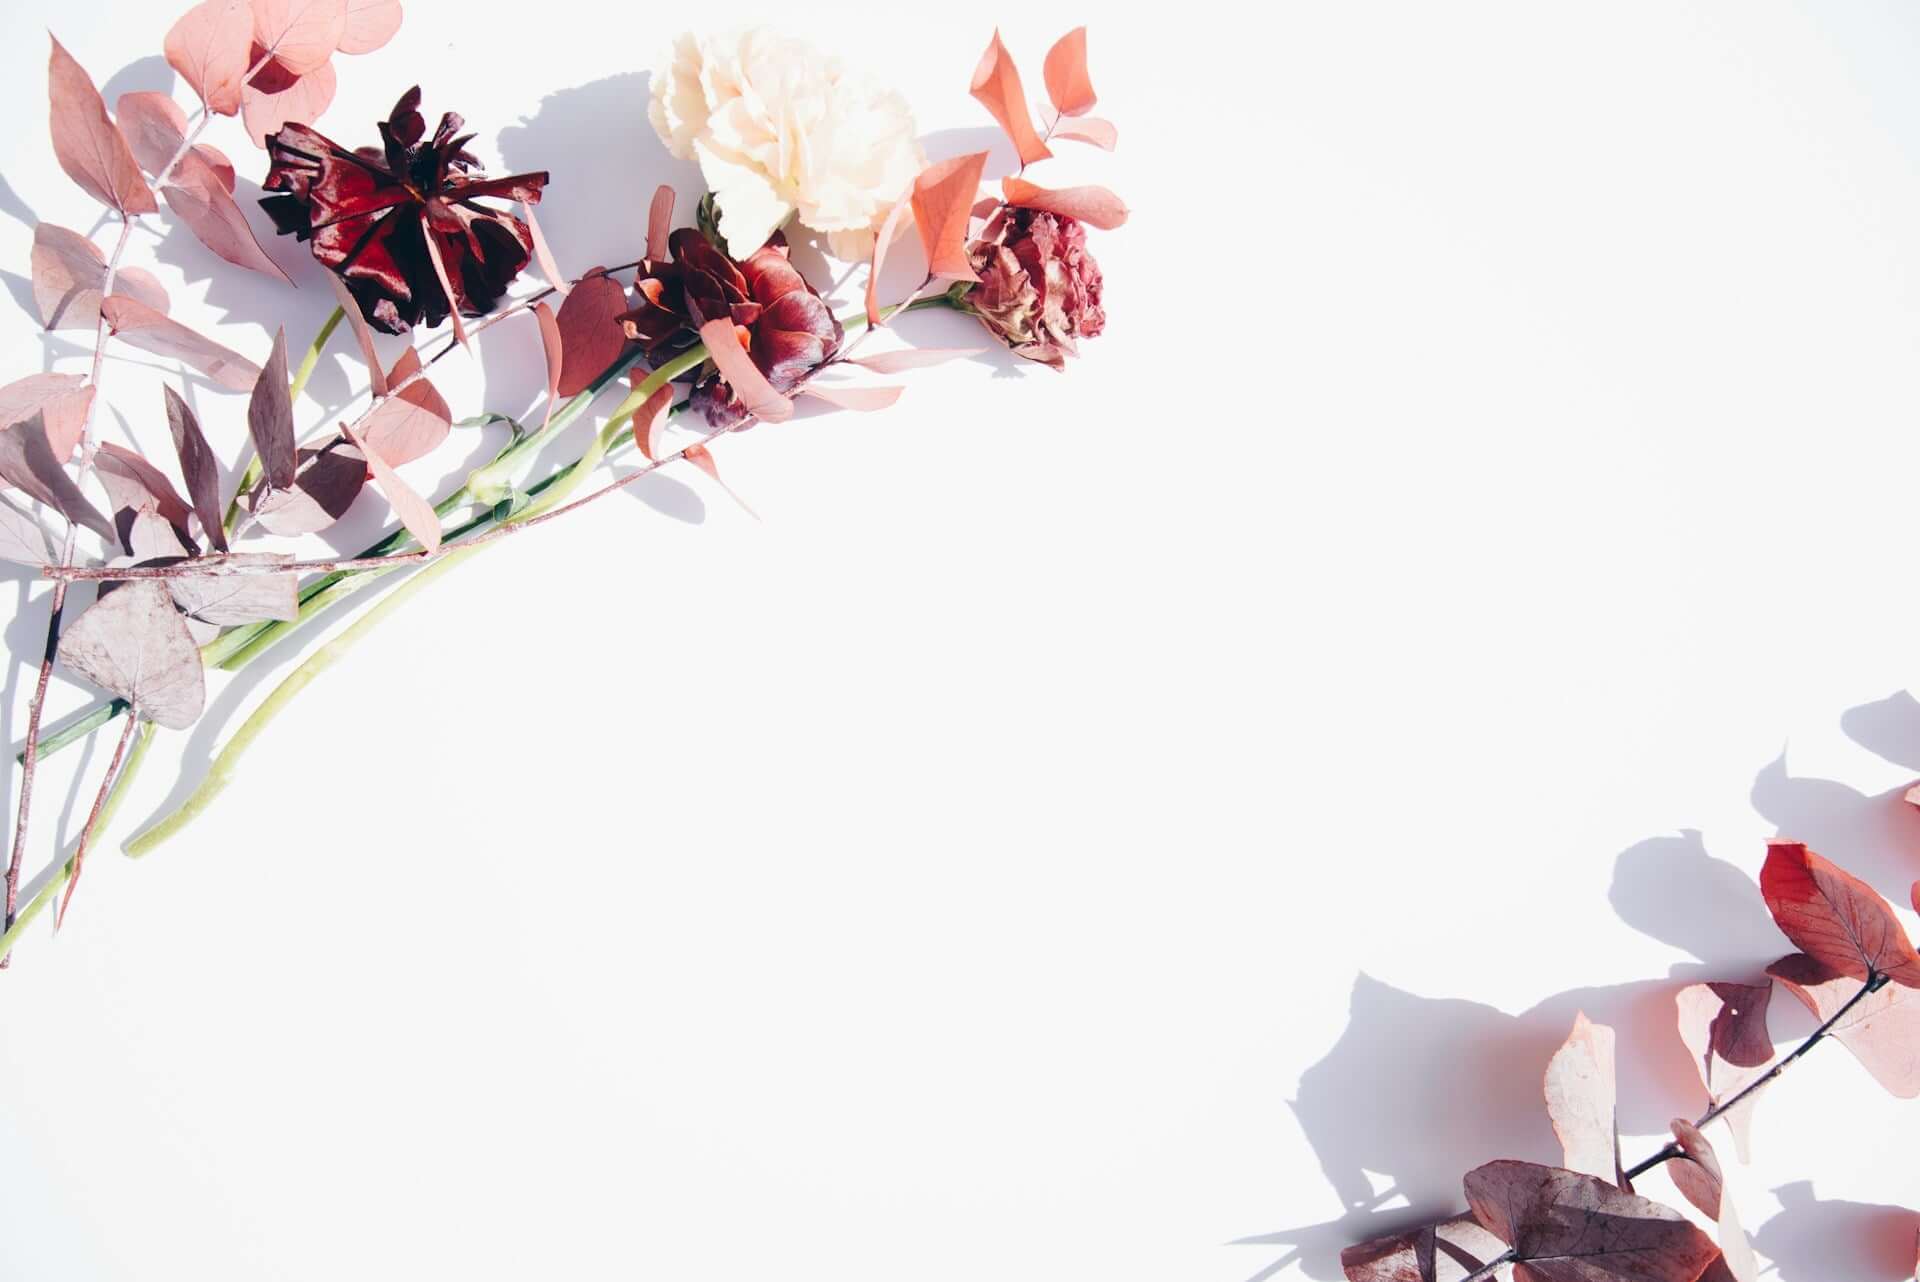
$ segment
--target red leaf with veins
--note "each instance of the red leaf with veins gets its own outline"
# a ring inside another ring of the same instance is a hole
[[[596,268],[590,270],[566,297],[556,316],[562,347],[563,359],[557,394],[568,399],[582,391],[618,359],[628,343],[619,318],[628,311],[626,291],[615,279]]]
[[[163,46],[166,59],[214,113],[232,116],[240,110],[242,80],[251,64],[253,16],[246,0],[205,0],[186,12],[167,33]]]
[[[82,376],[73,374],[43,373],[28,376],[0,388],[0,428],[7,427],[41,414],[51,454],[62,464],[71,457],[82,436],[87,412],[93,394]]]
[[[227,391],[250,391],[260,376],[261,368],[225,347],[172,320],[139,300],[116,293],[102,301],[101,309],[114,333],[123,341],[157,355],[176,359],[201,373]]]
[[[1899,1098],[1920,1098],[1920,991],[1891,983],[1861,999],[1835,1024],[1830,1035],[1847,1048],[1882,1086]],[[1768,970],[1824,1024],[1860,992],[1863,980],[1842,973],[1805,954],[1792,954],[1774,963]]]
[[[930,166],[916,177],[911,195],[911,209],[932,274],[957,280],[978,280],[967,253],[972,212],[987,154],[981,152],[953,158]]]
[[[992,114],[1013,143],[1023,166],[1048,157],[1051,153],[1034,129],[1032,116],[1017,68],[996,30],[973,75],[970,91]]]
[[[190,408],[171,386],[163,386],[170,432],[194,510],[198,516],[203,534],[219,551],[225,552],[228,546],[223,527],[218,462]]]
[[[1670,1126],[1684,1156],[1670,1162],[1666,1167],[1676,1187],[1689,1202],[1716,1223],[1725,1276],[1736,1282],[1757,1282],[1759,1269],[1746,1234],[1740,1223],[1732,1199],[1726,1195],[1722,1170],[1710,1143],[1693,1124],[1683,1119],[1675,1119]]]
[[[52,38],[48,77],[51,131],[55,154],[63,170],[88,194],[126,216],[157,211],[157,206],[126,140],[109,117],[105,104],[90,77],[57,40]]]
[[[1082,26],[1071,31],[1054,44],[1046,56],[1043,70],[1048,96],[1056,110],[1063,116],[1080,116],[1093,107],[1097,100],[1088,74],[1086,48],[1086,28]]]
[[[268,483],[273,490],[284,490],[292,485],[296,470],[296,442],[289,387],[285,335],[282,329],[277,331],[268,362],[255,382],[248,409],[248,426]]]
[[[1920,988],[1920,957],[1884,899],[1872,888],[1798,842],[1771,841],[1760,879],[1762,893],[1777,924],[1797,948],[1842,974],[1864,980],[1870,972],[1885,974],[1901,985]]]
[[[721,377],[732,390],[733,396],[745,404],[749,413],[765,421],[784,421],[793,415],[793,403],[774,389],[742,347],[732,321],[724,316],[700,326],[699,334]]]
[[[1009,205],[1040,210],[1071,218],[1103,230],[1112,230],[1124,224],[1130,213],[1119,197],[1106,188],[1092,185],[1060,189],[1046,189],[1012,175],[1002,181],[1003,193]]]
[[[304,77],[327,65],[345,33],[348,0],[251,0],[253,19],[253,40],[261,49],[253,54],[256,62],[263,51],[292,76]]]
[[[1610,1027],[1593,1023],[1579,1012],[1567,1041],[1550,1058],[1544,1077],[1544,1094],[1552,1125],[1563,1146],[1566,1168],[1611,1181],[1620,1180],[1616,1111],[1615,1031]]]
[[[1390,1235],[1344,1249],[1340,1260],[1347,1282],[1458,1282],[1504,1251],[1505,1244],[1481,1227],[1471,1215],[1463,1214],[1438,1223]]]
[[[545,301],[536,304],[533,310],[542,343],[547,374],[547,403],[543,426],[550,422],[558,402],[564,359],[564,345],[556,317],[551,307]]]
[[[367,445],[391,466],[398,467],[428,454],[446,438],[451,428],[451,408],[429,380],[422,377],[381,403],[369,416],[364,434]],[[389,386],[397,386],[421,368],[418,351],[410,347],[401,355],[386,378]]]
[[[1721,982],[1690,985],[1677,993],[1678,1027],[1713,1106],[1731,1097],[1765,1073],[1774,1053],[1767,1020],[1772,984],[1750,985]],[[1723,1114],[1742,1162],[1748,1160],[1752,1114],[1758,1092]]]
[[[1514,1250],[1516,1282],[1694,1282],[1720,1253],[1711,1240],[1689,1221],[1672,1210],[1588,1175],[1520,1161],[1496,1161],[1477,1168],[1465,1177],[1466,1196],[1477,1220]]]
[[[438,551],[441,544],[442,532],[438,516],[430,505],[400,477],[377,452],[348,425],[343,425],[343,431],[363,452],[375,483],[383,493],[403,524],[428,553]]]
[[[32,286],[39,319],[49,329],[95,329],[98,323],[100,300],[105,271],[105,256],[93,242],[78,233],[44,222],[36,227],[31,260]],[[141,269],[124,267],[116,274],[115,291],[136,299],[157,312],[165,314],[171,305],[165,290],[153,276]]]
[[[401,26],[403,15],[400,0],[348,0],[343,27],[338,46],[340,52],[355,55],[373,52],[386,44]]]

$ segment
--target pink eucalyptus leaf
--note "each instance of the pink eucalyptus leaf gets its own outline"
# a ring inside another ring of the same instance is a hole
[[[1055,109],[1063,116],[1080,116],[1092,108],[1097,100],[1088,74],[1086,44],[1086,28],[1082,25],[1061,38],[1050,48],[1044,63],[1044,79],[1049,98]]]
[[[208,249],[227,262],[291,284],[291,280],[261,246],[245,216],[215,170],[196,154],[188,153],[173,180],[161,192],[170,210],[185,223]]]
[[[971,213],[988,153],[979,152],[942,161],[924,170],[915,180],[911,198],[912,212],[932,274],[956,280],[977,280],[968,256]]]
[[[237,179],[233,163],[223,152],[209,144],[195,144],[191,153],[198,157],[215,176],[221,185],[230,195],[234,193]]]
[[[268,362],[255,381],[248,407],[248,426],[268,484],[272,489],[283,490],[292,486],[297,466],[297,447],[291,403],[285,333],[277,329]]]
[[[547,375],[547,400],[543,428],[550,422],[560,398],[559,393],[562,379],[564,356],[564,346],[560,329],[552,308],[544,301],[535,305],[533,310],[542,343]]]
[[[1340,1260],[1347,1282],[1460,1282],[1492,1259],[1505,1253],[1505,1244],[1481,1227],[1468,1213],[1441,1222],[1390,1235],[1343,1249]]]
[[[387,44],[402,24],[403,14],[400,0],[348,0],[343,27],[338,46],[340,52],[352,55],[359,55],[373,52]]]
[[[1466,1196],[1477,1221],[1513,1249],[1517,1282],[1695,1282],[1720,1252],[1707,1236],[1679,1213],[1592,1176],[1526,1162],[1494,1161],[1469,1172],[1465,1179]]]
[[[365,453],[374,483],[378,486],[405,527],[428,553],[436,552],[441,545],[442,531],[439,519],[432,506],[407,484],[381,456],[349,425],[343,425],[344,432]]]
[[[892,243],[901,232],[905,220],[912,212],[912,191],[897,202],[887,216],[874,240],[865,290],[865,312],[870,325],[877,328],[885,323],[886,317],[882,314],[877,292],[881,273]]]
[[[1875,1080],[1898,1098],[1920,1098],[1920,991],[1891,983],[1858,1001],[1834,1026],[1830,1035],[1848,1049]],[[1769,974],[1781,982],[1821,1023],[1834,1017],[1862,989],[1862,981],[1803,953],[1786,956],[1769,967]]]
[[[344,437],[338,436],[318,448],[301,448],[293,487],[274,491],[262,481],[245,499],[245,505],[263,529],[273,534],[289,537],[322,531],[341,519],[364,487],[369,473],[365,454]]]
[[[981,348],[903,348],[892,351],[869,354],[847,358],[847,362],[883,374],[891,374],[941,364],[947,361],[979,355],[987,349]]]
[[[1758,1282],[1759,1269],[1746,1234],[1739,1221],[1733,1199],[1726,1195],[1723,1173],[1710,1143],[1693,1124],[1683,1119],[1675,1119],[1670,1127],[1684,1155],[1670,1162],[1667,1169],[1675,1186],[1689,1202],[1716,1223],[1726,1277],[1736,1282]]]
[[[1841,973],[1864,980],[1870,971],[1888,975],[1896,984],[1920,988],[1920,957],[1887,903],[1873,888],[1797,842],[1771,841],[1760,879],[1761,891],[1777,924],[1797,948]]]
[[[665,261],[669,251],[669,240],[676,196],[674,188],[666,183],[656,189],[650,206],[647,237],[647,256],[651,261]]]
[[[976,67],[970,87],[971,94],[989,110],[1013,143],[1023,166],[1052,155],[1035,130],[1032,116],[1018,70],[996,30],[988,47]]]
[[[1060,189],[1043,188],[1016,176],[1011,176],[1002,180],[1003,193],[1008,204],[1018,207],[1037,209],[1074,219],[1103,230],[1112,230],[1124,224],[1130,212],[1118,196],[1104,187],[1084,186]]]
[[[32,513],[25,510],[6,497],[0,495],[0,560],[28,566],[42,566],[51,564],[58,560],[62,549],[60,540]]]
[[[793,416],[793,403],[773,388],[742,347],[732,321],[724,316],[702,325],[698,332],[722,378],[747,408],[749,413],[767,422],[785,421]]]
[[[1617,1086],[1615,1062],[1615,1036],[1613,1028],[1591,1022],[1579,1012],[1567,1041],[1552,1056],[1545,1072],[1544,1091],[1551,1123],[1563,1146],[1565,1168],[1617,1183],[1620,1178],[1616,1110]]]
[[[388,383],[371,332],[358,303],[352,296],[341,277],[336,273],[327,271],[324,275],[335,295],[340,309],[351,328],[369,372],[373,394],[377,397],[386,395]]]
[[[1085,142],[1111,152],[1117,147],[1117,127],[1112,123],[1099,117],[1086,116],[1076,118],[1063,116],[1055,124],[1052,135],[1054,139],[1064,139]]]
[[[418,378],[378,405],[368,418],[363,434],[365,444],[389,466],[398,467],[426,455],[444,441],[451,429],[451,409],[427,377]],[[422,368],[418,352],[411,347],[404,352],[387,376],[388,386],[397,386]]]
[[[87,528],[111,544],[117,540],[116,528],[92,504],[69,475],[62,460],[54,457],[43,418],[39,413],[0,430],[0,477],[32,498],[56,510],[71,523]]]
[[[154,212],[158,208],[125,137],[112,121],[93,80],[56,39],[52,39],[48,76],[51,131],[56,157],[63,170],[88,194],[125,216]]]
[[[266,137],[290,123],[311,124],[323,114],[335,96],[337,81],[333,66],[329,63],[274,90],[261,89],[250,83],[242,88],[242,114],[246,131],[256,146],[264,147]]]
[[[304,77],[327,65],[344,36],[348,5],[347,0],[251,0],[253,19],[253,41],[291,76]]]
[[[560,397],[569,398],[584,390],[620,357],[628,342],[619,318],[629,310],[626,292],[619,282],[595,267],[582,278],[562,303],[556,318],[563,353],[562,368],[557,390]]]
[[[190,619],[221,628],[269,620],[290,621],[298,617],[298,579],[296,573],[247,573],[181,576],[167,580],[174,602]],[[278,565],[292,561],[287,554],[266,554],[238,554],[229,558],[229,565]]]
[[[218,461],[205,437],[192,410],[171,386],[163,386],[169,428],[194,512],[198,515],[203,535],[220,551],[227,551],[227,542],[223,528]]]
[[[216,385],[231,391],[250,391],[260,376],[260,367],[221,345],[176,322],[146,304],[119,293],[106,298],[100,307],[117,338],[150,353],[178,360],[210,378]]]
[[[149,510],[178,530],[188,529],[190,508],[163,472],[136,452],[109,442],[99,444],[94,457],[94,467],[115,511],[124,509]]]
[[[158,579],[135,580],[99,599],[65,630],[57,652],[61,662],[84,678],[133,704],[133,714],[169,729],[182,730],[194,724],[205,704],[204,670],[198,649],[167,588]]]
[[[82,437],[93,393],[82,376],[74,374],[43,373],[27,376],[0,388],[0,427],[8,427],[39,415],[44,425],[50,452],[62,464],[71,458]]]
[[[253,16],[246,0],[206,0],[186,12],[167,33],[163,46],[166,59],[214,113],[231,116],[240,110],[242,82],[252,62]]]
[[[542,273],[554,290],[564,297],[570,290],[571,286],[560,270],[538,221],[533,204],[522,201],[520,205],[522,220],[527,227],[532,244],[534,256]]]
[[[842,409],[858,412],[872,412],[889,408],[898,401],[905,389],[899,386],[863,387],[823,384],[815,380],[802,385],[801,391]]]
[[[660,434],[668,419],[673,401],[672,385],[662,385],[654,390],[632,416],[631,427],[633,438],[638,449],[650,462],[657,462],[661,459]]]
[[[1676,996],[1679,1033],[1690,1054],[1713,1106],[1735,1095],[1765,1073],[1774,1053],[1766,1019],[1773,985],[1748,985],[1718,982],[1689,985]],[[1742,1162],[1749,1160],[1752,1111],[1760,1091],[1723,1114]]]
[[[101,290],[105,273],[105,257],[87,237],[49,223],[37,225],[31,255],[32,288],[39,319],[49,330],[97,328]],[[122,267],[116,275],[115,291],[133,298],[163,314],[169,310],[170,300],[157,279],[143,269]]]
[[[184,144],[188,123],[185,114],[169,94],[150,91],[138,91],[122,94],[115,104],[116,121],[135,158],[143,170],[156,177],[165,169]]]

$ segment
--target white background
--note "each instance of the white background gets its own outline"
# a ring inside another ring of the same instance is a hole
[[[1459,1173],[1494,1156],[1554,1158],[1537,1078],[1578,1008],[1619,1028],[1629,1158],[1703,1103],[1672,1027],[1672,991],[1691,978],[1750,979],[1784,949],[1750,884],[1771,833],[1802,837],[1904,902],[1920,866],[1920,819],[1897,801],[1920,768],[1915,622],[1920,423],[1920,20],[1908,3],[1326,3],[1232,17],[1226,7],[1003,5],[997,16],[1035,91],[1047,43],[1090,17],[1093,75],[1122,146],[1057,161],[1051,181],[1107,181],[1135,210],[1126,229],[1098,236],[1112,325],[1065,378],[997,356],[914,374],[898,408],[758,429],[715,452],[762,522],[686,470],[490,551],[386,623],[273,725],[225,796],[188,835],[138,864],[115,853],[271,687],[256,676],[219,689],[201,728],[166,738],[57,940],[41,922],[0,981],[0,1275],[10,1279],[561,1277],[1001,1280],[1335,1278],[1341,1244],[1456,1203]],[[965,84],[997,15],[916,7],[414,2],[389,48],[337,63],[343,90],[321,127],[354,144],[408,84],[467,116],[487,157],[554,174],[542,220],[568,270],[635,257],[652,186],[693,176],[665,159],[643,121],[644,68],[679,24],[785,17],[906,89],[936,156],[995,138]],[[1730,1178],[1780,1282],[1892,1278],[1911,1268],[1920,1104],[1893,1102],[1838,1048],[1820,1048],[1762,1103],[1755,1162]],[[98,212],[54,167],[44,129],[44,22],[114,94],[171,82],[156,54],[173,6],[120,1],[15,10],[0,58],[0,258],[17,301],[37,219],[87,229]],[[177,313],[258,357],[275,323],[302,346],[333,301],[299,246],[273,242],[298,292],[220,266],[181,231],[134,242],[173,290]],[[439,380],[460,414],[538,404],[532,331],[505,326]],[[39,796],[35,868],[76,832],[105,752],[57,759]],[[112,361],[108,433],[169,459],[155,369]],[[9,376],[85,362],[15,309],[0,324]],[[362,378],[341,342],[314,381],[303,424],[345,411]],[[36,651],[39,594],[8,583],[8,652]],[[229,458],[244,439],[244,397],[194,395]],[[425,489],[493,445],[464,434],[408,473]],[[969,342],[966,321],[932,315],[903,328],[918,343]],[[232,122],[220,124],[249,195],[265,167]],[[337,542],[356,547],[385,515],[369,495]],[[3,692],[17,738],[29,677],[16,665]],[[1782,1043],[1810,1025],[1783,993],[1772,1023]]]

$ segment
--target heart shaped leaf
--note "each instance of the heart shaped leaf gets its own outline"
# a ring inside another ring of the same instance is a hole
[[[567,295],[556,316],[562,347],[562,368],[556,394],[568,399],[584,390],[618,359],[627,342],[619,317],[629,310],[625,290],[618,282],[595,267]]]
[[[381,403],[369,416],[364,433],[366,444],[390,465],[396,467],[426,455],[444,441],[451,429],[451,409],[429,379],[420,377]],[[422,368],[417,350],[409,347],[399,358],[386,378],[387,386],[397,386]]]
[[[132,704],[134,714],[170,729],[188,729],[198,717],[205,703],[204,671],[199,652],[165,585],[157,579],[134,580],[96,601],[65,632],[58,648],[58,658],[76,673]]]
[[[231,116],[239,112],[243,80],[251,62],[253,19],[247,0],[202,0],[179,19],[167,33],[163,47],[166,59],[214,113]]]
[[[184,575],[167,580],[175,603],[191,618],[210,625],[225,627],[267,620],[290,621],[298,617],[298,578],[293,572],[275,574],[248,572],[216,575]],[[228,564],[241,565],[285,564],[292,559],[285,554],[238,554],[228,558]]]
[[[1720,1252],[1713,1242],[1687,1219],[1665,1207],[1588,1175],[1526,1162],[1502,1160],[1479,1167],[1465,1177],[1466,1196],[1477,1220],[1513,1250],[1517,1282],[1694,1282]]]
[[[1899,1098],[1920,1098],[1920,991],[1891,983],[1860,1000],[1837,1021],[1829,1034],[1847,1048],[1882,1086]],[[1833,1017],[1860,992],[1863,982],[1805,954],[1792,954],[1774,963],[1768,970],[1823,1023]]]

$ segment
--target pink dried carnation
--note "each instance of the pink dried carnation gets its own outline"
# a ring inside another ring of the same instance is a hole
[[[1073,218],[1026,208],[1002,207],[968,249],[970,262],[981,280],[965,290],[962,299],[988,329],[1020,355],[1063,371],[1066,357],[1077,355],[1077,339],[1097,336],[1104,328],[1101,270],[1087,249],[1084,226]]]

